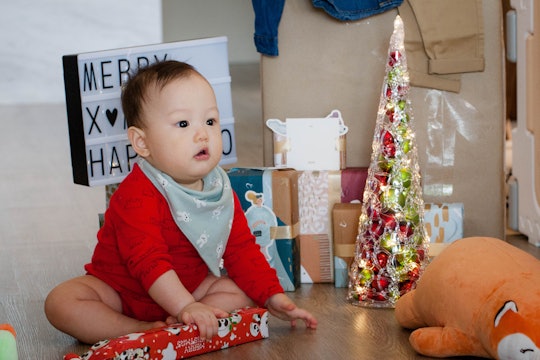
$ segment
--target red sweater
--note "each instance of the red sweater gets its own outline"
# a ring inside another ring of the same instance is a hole
[[[209,273],[208,267],[200,257],[197,251],[176,225],[166,200],[136,164],[134,168],[111,197],[109,207],[106,212],[104,226],[98,231],[98,241],[91,262],[84,267],[88,273],[101,279],[125,297],[150,300],[147,291],[158,277],[173,268],[188,291],[193,292]],[[230,278],[259,306],[263,306],[269,297],[283,291],[274,269],[270,267],[251,233],[237,196],[234,194],[235,208],[233,224],[223,257],[224,265]]]

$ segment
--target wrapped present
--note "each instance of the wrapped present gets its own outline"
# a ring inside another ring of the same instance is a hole
[[[228,318],[219,319],[219,326],[218,333],[209,341],[200,338],[198,329],[196,325],[173,324],[143,332],[130,334],[113,339],[101,341],[92,346],[85,354],[79,355],[71,353],[64,356],[64,360],[105,360],[128,359],[144,359],[153,360],[189,358],[196,355],[219,350],[269,337],[268,324],[268,313],[266,309],[258,308],[245,308],[231,313]]]
[[[361,213],[361,204],[335,204],[333,209],[334,259],[334,275],[336,287],[340,287],[347,286],[348,281],[347,276],[348,267],[350,266],[350,261],[354,255],[354,246],[356,239],[356,233],[358,226],[358,219]],[[451,242],[463,237],[463,220],[464,208],[463,203],[443,203],[439,204],[431,203],[424,204],[425,211],[424,218],[426,230],[430,238],[429,251],[429,256],[436,256]],[[345,284],[341,279],[345,279]]]
[[[368,173],[368,167],[349,167],[341,170],[341,203],[362,202],[365,185]]]
[[[252,232],[270,264],[276,271],[281,284],[285,291],[293,291],[300,285],[300,258],[299,243],[297,238],[299,231],[298,198],[298,172],[291,169],[261,168],[232,168],[228,172],[232,187],[238,196]]]
[[[301,283],[333,282],[331,221],[331,210],[334,204],[340,202],[341,196],[341,180],[340,171],[301,171],[298,181],[298,195],[300,223],[300,233],[299,237],[301,249],[300,255],[301,261]]]
[[[334,273],[334,283],[336,287],[347,287],[349,279],[348,272],[355,253],[355,245],[358,232],[359,219],[362,209],[362,203],[338,203],[334,205],[332,212],[333,225]]]
[[[424,219],[426,230],[430,238],[430,243],[429,252],[430,256],[435,256],[450,243],[463,237],[463,227],[464,205],[463,203],[425,203]]]
[[[301,283],[322,283],[334,281],[333,241],[332,222],[332,209],[335,204],[346,201],[358,201],[361,197],[367,176],[367,168],[358,167],[334,171],[301,171],[298,182],[298,194],[300,225],[300,233]]]
[[[332,257],[331,238],[326,234],[300,234],[299,237],[301,252],[301,283],[328,283],[333,281]]]
[[[270,119],[265,123],[274,133],[274,166],[293,168],[297,170],[338,170],[346,167],[346,135],[348,128],[344,124],[341,114],[339,110],[333,110],[326,118],[287,118],[285,122],[278,119]]]

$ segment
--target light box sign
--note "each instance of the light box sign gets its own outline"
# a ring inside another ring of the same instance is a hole
[[[209,38],[119,49],[63,56],[64,81],[74,183],[84,185],[95,186],[119,183],[130,172],[137,157],[127,138],[126,123],[121,105],[121,87],[136,69],[157,61],[176,60],[187,62],[196,68],[210,83],[214,89],[220,114],[223,143],[223,153],[221,165],[237,162],[236,152],[230,78],[226,37]]]

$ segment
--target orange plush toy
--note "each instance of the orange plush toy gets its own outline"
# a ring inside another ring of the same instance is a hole
[[[416,289],[402,296],[396,303],[395,314],[401,326],[415,330],[410,334],[410,343],[418,353],[433,357],[474,356],[499,359],[540,359],[540,261],[529,254],[501,240],[482,237],[460,239],[453,243],[428,265],[418,284]]]

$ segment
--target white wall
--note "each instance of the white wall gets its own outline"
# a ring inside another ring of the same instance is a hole
[[[38,103],[61,103],[65,102],[63,79],[62,55],[72,54],[159,43],[163,41],[173,41],[224,35],[228,37],[229,61],[235,63],[258,62],[259,56],[253,43],[254,17],[251,0],[69,0],[26,0],[8,1],[2,0],[0,15],[0,105]]]
[[[254,14],[251,0],[162,0],[163,18],[163,38],[166,42],[224,35],[228,37],[229,63],[248,63],[259,62],[260,56],[257,52],[253,42],[254,24]]]
[[[162,41],[161,0],[23,0],[2,1],[0,16],[0,104],[49,103],[60,103],[65,101],[64,93],[62,59],[63,55],[158,43]]]

